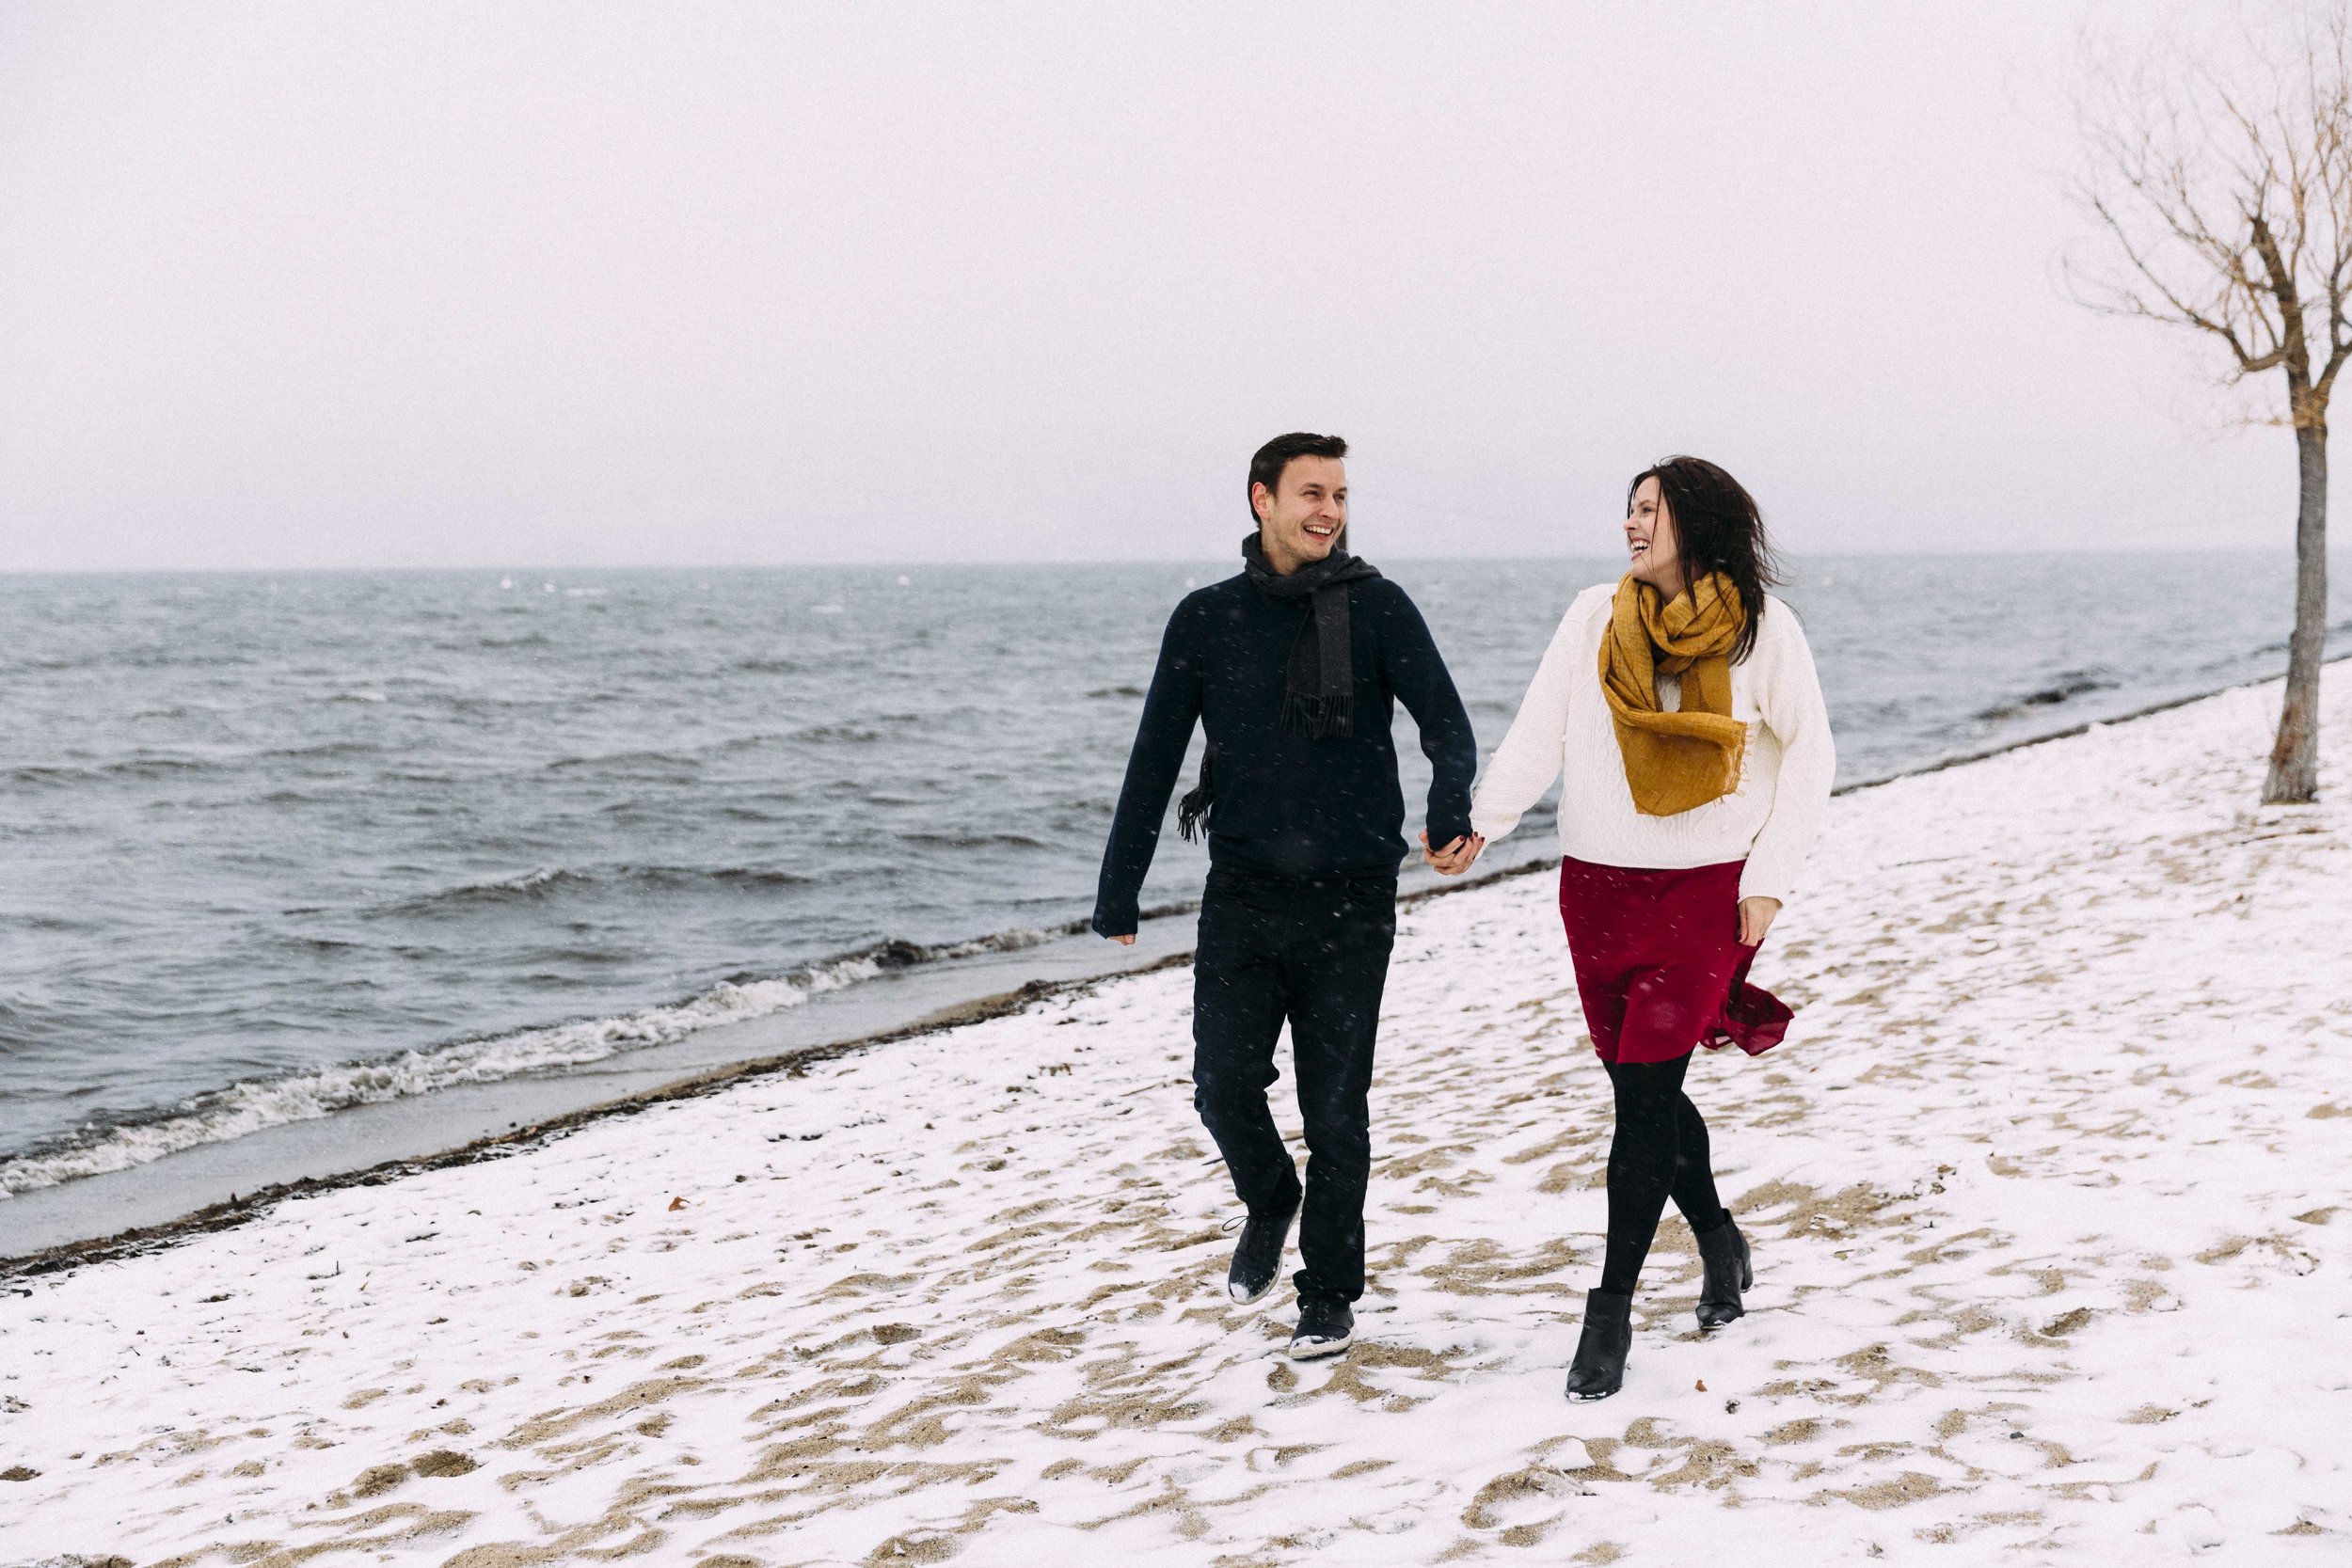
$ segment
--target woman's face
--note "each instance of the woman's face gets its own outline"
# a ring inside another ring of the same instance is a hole
[[[1634,493],[1624,527],[1632,576],[1672,596],[1682,589],[1677,538],[1670,509],[1663,500],[1659,479],[1654,475],[1645,479]]]

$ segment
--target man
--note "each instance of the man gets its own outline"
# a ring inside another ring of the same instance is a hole
[[[1195,955],[1195,1103],[1248,1212],[1227,1283],[1233,1300],[1253,1303],[1272,1289],[1303,1195],[1299,1315],[1289,1354],[1303,1360],[1343,1353],[1352,1342],[1353,1305],[1364,1289],[1363,1210],[1370,1163],[1368,1096],[1379,1008],[1394,932],[1404,807],[1391,727],[1393,697],[1412,714],[1434,770],[1422,843],[1428,863],[1449,876],[1466,869],[1481,847],[1469,823],[1476,749],[1469,719],[1423,621],[1406,593],[1340,547],[1346,521],[1345,441],[1301,432],[1269,441],[1251,461],[1248,493],[1258,531],[1243,540],[1244,572],[1186,596],[1170,617],[1103,862],[1093,929],[1123,943],[1136,940],[1138,897],[1197,718],[1208,738],[1200,784],[1179,808],[1184,837],[1205,817],[1211,862]],[[1287,1021],[1310,1161],[1303,1189],[1267,1106],[1276,1042]]]

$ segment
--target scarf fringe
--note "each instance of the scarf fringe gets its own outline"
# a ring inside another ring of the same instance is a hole
[[[1209,785],[1204,782],[1180,799],[1179,805],[1179,830],[1181,838],[1186,842],[1197,842],[1200,835],[1200,827],[1212,803],[1213,796]]]
[[[1295,692],[1286,694],[1279,721],[1285,729],[1315,740],[1336,737],[1344,738],[1352,736],[1353,695],[1330,696],[1310,696]]]
[[[1179,835],[1186,842],[1197,842],[1200,828],[1214,801],[1213,767],[1216,750],[1213,743],[1204,748],[1196,787],[1181,798],[1178,807]]]

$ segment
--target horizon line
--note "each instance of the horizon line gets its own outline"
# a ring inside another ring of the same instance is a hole
[[[741,572],[745,571],[1007,569],[1043,567],[1191,567],[1229,565],[1225,557],[1184,556],[1120,558],[1041,556],[1014,558],[880,559],[693,562],[465,562],[443,564],[352,563],[348,564],[0,567],[0,578],[93,577],[316,577],[362,574],[373,575]],[[1989,548],[1781,550],[1791,561],[1931,559],[1997,559],[2222,554],[2294,557],[2293,544],[2264,546],[2138,544],[2022,549]],[[1609,553],[1401,553],[1383,550],[1383,559],[1422,563],[1588,562],[1617,560]],[[2328,560],[2352,555],[2352,545],[2328,548]]]

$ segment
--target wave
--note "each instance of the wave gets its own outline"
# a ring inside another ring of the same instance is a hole
[[[697,758],[656,751],[637,751],[601,755],[563,757],[544,765],[545,770],[554,772],[584,770],[639,771],[648,768],[661,769],[693,769],[703,766]]]
[[[23,764],[0,770],[0,782],[29,787],[69,788],[105,784],[120,781],[150,782],[202,777],[230,778],[247,773],[265,772],[267,764],[285,761],[342,760],[380,755],[384,749],[370,743],[336,742],[295,748],[205,756],[158,754],[133,757],[94,765]],[[330,702],[377,702],[379,697],[347,693],[326,699]],[[158,711],[136,718],[176,718],[181,710]]]
[[[901,834],[902,842],[931,847],[966,849],[985,847],[1046,848],[1046,844],[1030,836],[1015,832],[962,832],[948,831],[919,831]]]
[[[147,756],[91,766],[66,766],[26,763],[8,769],[4,776],[8,783],[29,786],[66,787],[125,779],[145,781],[219,771],[223,765],[212,759],[172,756]]]
[[[2282,638],[2263,644],[2253,651],[2254,656],[2264,656],[2288,653],[2290,646],[2289,639]],[[2352,633],[2352,617],[2328,626],[2324,628],[2324,637],[2329,639]]]
[[[893,940],[847,957],[850,960],[870,958],[886,970],[917,964],[1023,950],[1060,937],[1078,934],[1089,928],[1087,921],[1077,920],[1048,927],[1018,927],[956,942],[927,945]]]
[[[430,915],[478,908],[543,902],[572,895],[707,889],[755,892],[806,885],[811,879],[790,872],[742,868],[706,869],[683,867],[625,865],[596,873],[562,868],[540,868],[517,877],[449,888],[405,899],[378,912],[403,916]]]
[[[687,1001],[628,1013],[411,1050],[386,1059],[335,1064],[264,1080],[245,1081],[191,1098],[155,1116],[99,1129],[0,1162],[0,1200],[78,1179],[141,1165],[182,1150],[244,1136],[273,1126],[320,1118],[358,1106],[533,1073],[560,1070],[668,1043],[707,1028],[763,1017],[803,1004],[814,996],[921,964],[1020,950],[1080,929],[1074,923],[1048,929],[1021,927],[963,942],[930,945],[895,939],[809,965],[779,979],[737,975]]]
[[[2055,678],[2054,684],[1979,709],[1972,716],[1979,721],[1994,722],[2016,717],[2038,707],[2055,706],[2093,692],[2116,689],[2122,683],[2110,676],[2094,671],[2074,671],[2062,673]]]
[[[802,742],[845,742],[852,744],[869,744],[891,738],[894,732],[903,733],[927,722],[937,724],[955,719],[962,710],[949,710],[932,716],[928,720],[914,714],[887,713],[872,715],[864,722],[826,723],[805,726],[791,732],[785,739]]]
[[[812,967],[788,978],[723,983],[691,1001],[632,1013],[413,1050],[382,1060],[336,1064],[272,1079],[242,1082],[189,1099],[157,1117],[114,1126],[0,1163],[0,1198],[140,1164],[198,1146],[238,1138],[269,1127],[323,1117],[354,1107],[453,1087],[578,1066],[663,1044],[714,1025],[757,1018],[803,1004],[811,996],[882,974],[886,965],[868,956]]]

